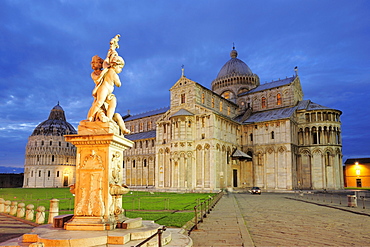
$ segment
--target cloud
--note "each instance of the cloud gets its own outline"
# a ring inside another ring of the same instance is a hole
[[[35,1],[3,0],[0,12],[0,93],[0,145],[7,148],[0,151],[0,157],[8,157],[0,161],[23,164],[24,146],[32,130],[32,126],[46,120],[51,109],[59,102],[65,111],[68,121],[76,127],[80,120],[85,119],[92,102],[91,92],[94,86],[90,78],[90,60],[93,55],[105,56],[109,46],[109,40],[116,34],[121,34],[119,54],[125,58],[126,65],[121,75],[122,87],[114,89],[118,99],[117,111],[124,115],[129,108],[132,114],[168,106],[171,87],[181,75],[181,65],[185,65],[185,76],[209,88],[221,68],[230,58],[229,54],[234,41],[240,59],[246,62],[253,72],[259,75],[262,83],[293,75],[295,66],[299,67],[299,73],[305,97],[317,103],[343,111],[343,155],[359,154],[355,149],[362,150],[368,146],[365,139],[355,137],[360,129],[366,129],[370,118],[367,113],[369,108],[368,98],[370,85],[368,74],[370,63],[369,29],[370,23],[368,15],[370,5],[368,1],[299,1],[248,1],[204,1],[121,1],[111,2],[94,0],[90,1],[55,1],[41,0]],[[7,137],[11,138],[12,145],[8,145]],[[11,160],[10,152],[17,161]]]

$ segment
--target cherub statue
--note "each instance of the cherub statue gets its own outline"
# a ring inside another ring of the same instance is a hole
[[[94,71],[90,74],[95,84],[95,87],[92,93],[94,100],[87,117],[89,121],[103,121],[101,122],[115,121],[119,126],[123,134],[129,134],[130,132],[125,126],[124,122],[120,114],[115,112],[117,101],[115,95],[113,94],[114,86],[121,87],[121,82],[118,75],[122,70],[125,64],[123,58],[119,56],[115,49],[119,47],[118,42],[120,36],[116,35],[110,42],[110,48],[107,55],[107,59],[103,60],[97,55],[92,58],[91,66]]]

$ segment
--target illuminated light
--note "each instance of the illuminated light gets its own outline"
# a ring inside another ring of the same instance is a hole
[[[361,172],[360,169],[357,169],[356,171],[356,175],[360,175]]]
[[[360,164],[358,162],[354,162],[356,163],[354,164],[358,166]]]

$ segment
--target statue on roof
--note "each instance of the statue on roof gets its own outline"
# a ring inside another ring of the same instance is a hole
[[[115,113],[117,102],[115,95],[113,94],[114,86],[121,87],[121,82],[118,75],[122,70],[125,64],[123,58],[119,56],[116,50],[120,47],[118,43],[120,35],[116,35],[110,42],[110,47],[105,60],[96,55],[92,57],[91,66],[94,71],[91,73],[91,77],[95,84],[95,87],[92,93],[94,100],[87,117],[89,121],[93,122],[96,121],[106,122],[113,121],[117,123],[123,134],[129,134],[130,132],[125,126],[122,116],[118,113]]]

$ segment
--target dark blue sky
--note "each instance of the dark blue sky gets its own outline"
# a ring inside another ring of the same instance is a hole
[[[90,76],[90,60],[95,54],[105,58],[110,39],[117,34],[121,34],[119,54],[125,59],[126,65],[120,75],[123,86],[114,90],[118,100],[117,111],[124,115],[128,109],[135,114],[169,105],[169,89],[181,75],[181,65],[185,65],[186,76],[208,88],[225,62],[229,60],[229,53],[234,42],[240,58],[259,76],[262,83],[293,75],[295,66],[299,67],[299,74],[305,98],[322,105],[342,111],[343,159],[359,157],[370,157],[370,101],[370,0],[347,1],[339,0],[301,0],[267,1],[227,0],[147,1],[75,1],[71,0],[43,1],[2,0],[0,11],[0,166],[23,167],[25,148],[28,137],[39,123],[47,119],[51,109],[59,102],[66,112],[67,120],[76,127],[85,118],[92,101],[91,92],[94,86]]]

